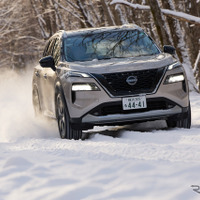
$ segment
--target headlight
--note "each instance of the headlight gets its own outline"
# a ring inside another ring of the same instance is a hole
[[[94,83],[74,83],[72,86],[72,91],[100,91],[99,87]]]
[[[165,80],[164,84],[168,84],[173,83],[180,82],[185,80],[184,76],[181,72],[181,74],[178,74],[168,75]]]
[[[182,66],[181,63],[177,62],[174,63],[168,66],[168,70],[171,70]]]
[[[88,78],[91,76],[89,74],[85,73],[72,71],[68,71],[65,75],[65,78],[72,77],[79,77]]]

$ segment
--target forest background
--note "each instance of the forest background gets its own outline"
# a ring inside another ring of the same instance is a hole
[[[162,50],[163,45],[171,45],[176,48],[177,56],[184,65],[191,85],[198,90],[200,86],[200,0],[14,0],[0,0],[0,68],[14,70],[20,73],[26,70],[30,64],[38,61],[41,57],[46,40],[59,30],[71,30],[75,29],[97,27],[121,25],[130,23],[134,23],[141,27],[154,39]]]

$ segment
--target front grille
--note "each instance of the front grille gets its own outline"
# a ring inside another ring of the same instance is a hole
[[[147,108],[139,109],[127,110],[123,110],[122,106],[122,102],[110,103],[108,103],[101,105],[92,111],[91,114],[97,116],[104,116],[112,114],[121,114],[138,113],[150,111],[157,110],[166,110],[174,107],[175,105],[175,103],[168,100],[164,98],[157,98],[155,99],[147,99]]]
[[[134,94],[147,93],[152,93],[155,89],[159,82],[164,72],[165,67],[163,67],[158,69],[154,69],[135,71],[128,72],[114,73],[110,73],[98,75],[99,74],[94,74],[92,75],[98,79],[98,80],[112,95],[117,96]],[[134,77],[132,76],[136,77],[137,81],[135,85],[130,85],[126,82],[129,77]]]

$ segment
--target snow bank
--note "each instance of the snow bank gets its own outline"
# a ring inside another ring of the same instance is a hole
[[[165,121],[159,121],[136,124],[131,126],[94,128],[86,133],[88,139],[83,141],[65,140],[59,139],[56,123],[34,121],[31,103],[31,74],[22,77],[12,73],[8,73],[5,75],[1,75],[0,96],[0,108],[1,112],[0,119],[0,191],[0,199],[5,200],[12,200],[23,199],[36,200],[40,199],[51,200],[100,200],[125,199],[136,200],[153,200],[157,199],[168,200],[194,200],[200,198],[200,194],[194,191],[192,185],[200,185],[200,177],[199,173],[200,159],[200,95],[195,93],[191,93],[192,115],[192,128],[189,130],[176,128],[176,129],[167,130]]]

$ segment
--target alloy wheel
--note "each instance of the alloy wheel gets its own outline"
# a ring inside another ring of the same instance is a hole
[[[61,138],[65,138],[66,130],[66,117],[64,105],[62,99],[61,94],[58,94],[57,99],[57,115],[59,131],[61,136]]]

